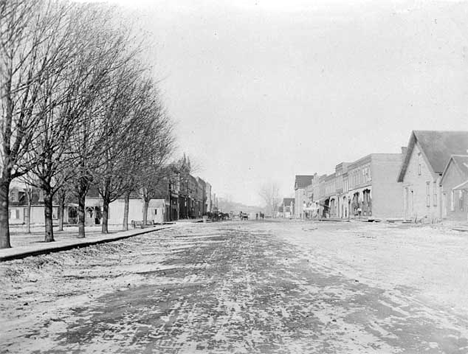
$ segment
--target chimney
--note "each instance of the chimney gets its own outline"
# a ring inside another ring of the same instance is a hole
[[[408,148],[404,146],[402,147],[401,148],[401,152],[404,158],[406,156],[407,150]]]

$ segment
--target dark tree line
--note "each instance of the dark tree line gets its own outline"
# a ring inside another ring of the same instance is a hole
[[[9,213],[9,191],[12,180],[21,179],[31,186],[42,190],[44,197],[45,241],[53,241],[52,200],[58,200],[62,218],[65,201],[70,198],[77,200],[79,237],[85,237],[85,198],[91,186],[96,186],[103,201],[103,216],[102,233],[108,233],[107,225],[109,204],[118,198],[127,197],[133,192],[140,192],[146,206],[155,193],[154,188],[164,176],[166,166],[174,148],[172,124],[162,104],[156,82],[152,79],[150,67],[142,60],[143,44],[129,27],[119,24],[117,10],[101,5],[79,4],[54,0],[0,0],[0,244],[0,248],[10,248]]]

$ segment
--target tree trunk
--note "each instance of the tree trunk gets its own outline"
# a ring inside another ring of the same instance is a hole
[[[128,230],[128,224],[129,206],[130,192],[126,192],[128,193],[125,193],[125,200],[124,211],[123,228],[124,230]]]
[[[27,210],[27,221],[26,219],[27,233],[30,234],[31,232],[31,221],[32,203],[32,188],[28,186],[26,192],[28,201]]]
[[[2,177],[0,180],[0,248],[2,249],[7,248],[11,248],[10,240],[9,219],[9,194],[10,180],[9,176],[5,176],[5,170]]]
[[[82,177],[79,182],[78,192],[77,194],[78,204],[78,208],[77,212],[78,216],[78,238],[85,238],[85,231],[86,213],[85,206],[86,192],[86,188],[83,187],[85,183]]]
[[[103,198],[103,206],[102,225],[102,232],[103,234],[107,234],[109,233],[108,228],[108,224],[109,206],[109,199],[107,198]]]
[[[144,199],[143,210],[143,225],[146,225],[147,223],[148,216],[149,200]]]
[[[85,175],[79,178],[77,190],[78,208],[77,213],[78,211],[78,238],[85,238],[86,209],[85,204],[87,190],[88,192],[89,182]]]
[[[56,240],[54,240],[53,229],[53,224],[52,215],[53,211],[52,196],[50,190],[44,190],[44,205],[45,227],[45,242],[52,242]]]
[[[61,231],[63,231],[64,218],[64,213],[65,205],[64,207],[65,201],[65,194],[61,192],[60,191],[59,198],[59,205],[58,212],[59,222],[59,226],[58,230]]]
[[[78,196],[78,211],[77,209],[78,215],[78,238],[85,238],[85,223],[86,219],[85,200],[85,194]]]

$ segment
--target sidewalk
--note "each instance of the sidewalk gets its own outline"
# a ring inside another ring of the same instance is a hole
[[[129,229],[128,231],[124,231],[116,227],[109,227],[109,234],[101,234],[101,226],[94,226],[86,227],[86,237],[81,239],[77,238],[78,232],[78,227],[65,227],[63,231],[58,231],[54,229],[54,234],[55,242],[44,242],[44,227],[35,226],[31,229],[31,233],[27,234],[24,227],[12,228],[10,237],[12,248],[8,249],[0,249],[0,262],[16,259],[20,259],[31,256],[67,250],[79,247],[85,247],[91,245],[115,241],[172,227],[174,224],[150,226],[145,228]]]

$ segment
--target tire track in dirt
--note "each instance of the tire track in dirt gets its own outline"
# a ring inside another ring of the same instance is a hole
[[[49,348],[40,353],[84,352],[193,353],[456,353],[465,353],[468,348],[466,338],[457,330],[431,316],[435,310],[407,298],[397,289],[391,293],[339,275],[337,269],[327,269],[304,256],[298,248],[265,231],[252,231],[246,226],[230,223],[191,227],[173,236],[166,244],[167,255],[161,262],[151,265],[151,250],[144,247],[150,238],[140,240],[148,270],[141,270],[136,273],[146,279],[146,284],[118,290],[99,297],[86,307],[74,308],[74,321],[67,321],[66,328],[58,327],[51,335]]]

